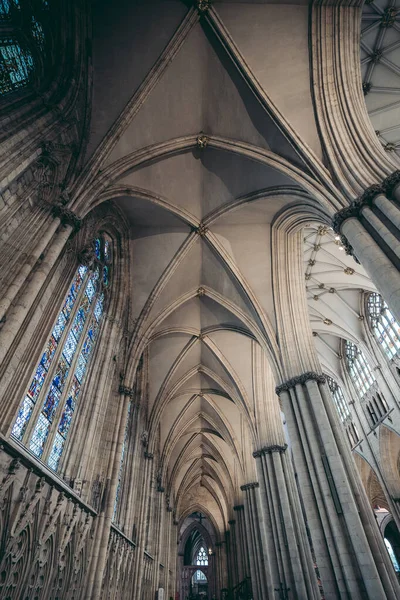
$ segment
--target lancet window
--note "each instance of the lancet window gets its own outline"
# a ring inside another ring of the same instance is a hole
[[[208,557],[207,553],[204,548],[205,547],[201,547],[197,555],[196,561],[196,565],[201,566],[208,566]]]
[[[334,379],[333,380],[330,376],[326,376],[327,382],[333,399],[340,418],[343,424],[350,415],[349,408],[341,388]]]
[[[390,360],[397,356],[400,356],[400,325],[396,320],[381,295],[376,292],[369,294],[367,302],[367,311],[371,328],[377,340],[382,347],[386,355]]]
[[[349,341],[345,341],[345,352],[347,365],[350,376],[361,398],[365,395],[375,382],[375,378],[365,357],[361,350],[353,343]]]
[[[25,445],[35,455],[56,472],[60,461],[76,410],[82,401],[81,392],[97,340],[104,311],[104,304],[109,285],[109,272],[111,264],[111,240],[105,235],[100,235],[95,242],[95,260],[90,268],[84,265],[78,267],[70,288],[55,322],[31,381],[25,393],[12,429],[11,435]]]

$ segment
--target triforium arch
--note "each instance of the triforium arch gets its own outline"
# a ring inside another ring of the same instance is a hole
[[[396,572],[399,527],[400,379],[399,185],[396,101],[387,106],[384,98],[399,92],[391,78],[399,69],[396,54],[400,5],[385,0],[361,1],[182,1],[61,3],[56,0],[0,0],[0,221],[0,407],[0,471],[1,533],[0,598],[150,600],[207,598],[213,600],[395,599],[400,593]]]

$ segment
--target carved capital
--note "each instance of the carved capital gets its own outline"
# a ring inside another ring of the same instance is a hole
[[[279,395],[284,391],[287,391],[293,388],[298,384],[305,384],[307,381],[312,380],[316,381],[318,383],[325,383],[326,379],[324,375],[313,372],[307,372],[300,375],[292,378],[276,387],[276,394]]]
[[[53,209],[53,216],[58,217],[63,225],[70,225],[75,232],[79,230],[81,226],[82,222],[80,218],[72,211],[60,205],[56,205]]]
[[[144,453],[144,457],[149,460],[153,460],[154,458],[154,454],[152,453],[150,453],[146,451]]]
[[[281,454],[285,452],[287,448],[287,444],[281,445],[276,444],[268,446],[267,446],[255,452],[253,452],[253,456],[256,458],[266,454],[271,454],[277,452]]]
[[[259,488],[259,482],[253,482],[246,484],[242,485],[240,489],[243,491],[247,491],[247,490]]]
[[[344,222],[348,219],[353,217],[357,218],[359,217],[360,207],[357,202],[352,202],[349,206],[345,207],[337,212],[333,217],[332,222],[332,227],[336,233],[341,234],[341,228]]]
[[[242,505],[237,505],[233,507],[233,510],[236,511],[240,511],[244,510],[244,505],[240,504]]]
[[[127,387],[121,384],[120,383],[118,391],[120,395],[130,396],[128,397],[133,398],[134,396],[134,388]]]
[[[229,525],[234,525],[236,524],[236,520],[234,519],[230,520],[228,522]]]
[[[367,188],[361,196],[357,199],[356,203],[360,210],[363,206],[367,206],[371,207],[376,197],[385,193],[385,188],[381,185],[374,184]]]
[[[211,0],[195,0],[195,6],[196,6],[199,13],[202,14],[206,13],[209,9],[211,5]]]
[[[382,185],[388,198],[393,199],[394,193],[397,187],[400,183],[400,170],[396,170],[389,176],[383,181]]]

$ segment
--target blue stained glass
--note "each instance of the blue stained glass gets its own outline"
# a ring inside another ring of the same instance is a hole
[[[79,395],[80,389],[80,383],[74,375],[67,402],[71,399],[72,400],[70,401],[75,403]]]
[[[87,364],[85,359],[81,352],[78,360],[75,372],[75,375],[79,382],[82,382],[86,369]]]
[[[52,384],[46,398],[43,408],[43,412],[46,418],[51,422],[52,422],[55,412],[59,403],[61,394],[59,390]]]
[[[0,93],[6,93],[22,87],[27,84],[34,65],[32,55],[26,50],[22,50],[21,46],[14,40],[2,40],[0,44]]]
[[[96,256],[100,261],[101,257],[101,241],[98,237],[96,240],[95,238],[95,252]]]
[[[97,321],[99,321],[101,317],[103,312],[104,297],[103,293],[98,299],[95,306],[94,311],[94,315]]]
[[[76,348],[77,344],[77,341],[72,331],[70,331],[63,348],[63,354],[69,364],[71,364]]]
[[[61,311],[58,317],[58,318],[58,319],[54,327],[53,332],[53,336],[57,342],[58,342],[65,328],[66,323],[67,321],[65,315]]]
[[[105,239],[104,244],[104,254],[105,258],[109,263],[111,256],[111,246],[109,241]]]
[[[0,18],[3,17],[8,16],[10,11],[10,0],[0,0]]]
[[[105,285],[108,285],[108,274],[109,270],[107,266],[104,266],[103,269],[103,281]]]
[[[43,28],[41,24],[36,20],[34,16],[32,16],[32,28],[31,26],[32,35],[40,47],[41,48],[43,48],[45,38]]]
[[[79,340],[81,333],[83,329],[86,318],[87,313],[90,306],[87,296],[84,296],[82,300],[81,304],[76,314],[73,325],[72,330],[74,333],[77,340]]]
[[[67,297],[63,307],[62,311],[67,321],[68,319],[76,299],[75,293],[73,292],[73,288],[71,288],[71,290]]]
[[[33,401],[35,402],[39,394],[45,379],[47,372],[41,364],[39,364],[34,377],[28,391],[28,394]]]
[[[65,441],[63,437],[57,432],[55,437],[51,451],[48,460],[48,465],[55,471],[57,470],[58,464],[62,454],[63,448]]]
[[[55,376],[53,380],[53,385],[54,385],[61,391],[62,391],[66,380],[68,375],[69,367],[67,363],[63,357],[61,357],[57,367]]]
[[[50,426],[50,422],[45,417],[42,413],[41,413],[36,424],[30,443],[29,448],[36,456],[41,457],[46,440],[48,435]]]
[[[22,439],[33,410],[34,405],[32,401],[26,396],[21,405],[15,422],[11,433],[13,436],[21,440]]]
[[[46,370],[48,370],[57,347],[57,343],[53,336],[49,339],[48,343],[41,360],[41,363]]]
[[[83,345],[81,353],[83,357],[87,360],[88,360],[90,354],[95,340],[95,336],[96,332],[94,328],[92,326],[88,331],[86,338]]]
[[[64,410],[59,423],[58,432],[65,438],[68,432],[74,411],[75,404],[70,396],[65,405]]]

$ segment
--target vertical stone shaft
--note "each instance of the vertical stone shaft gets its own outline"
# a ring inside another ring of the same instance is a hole
[[[238,526],[237,529],[238,549],[238,562],[239,578],[239,582],[243,581],[245,578],[250,576],[249,557],[249,552],[247,546],[247,538],[245,534],[244,511],[244,505],[238,505],[233,508],[237,516],[237,522]]]

